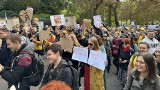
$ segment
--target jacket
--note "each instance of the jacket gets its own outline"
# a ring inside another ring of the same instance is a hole
[[[129,62],[130,59],[133,53],[133,51],[130,47],[126,47],[126,52],[124,47],[123,46],[121,50],[120,49],[120,54],[119,59],[123,60],[121,61],[127,60],[127,63],[120,63],[119,66],[120,67],[124,70],[127,70]]]
[[[150,81],[148,80],[147,79],[147,78],[143,80],[143,83],[141,87],[139,83],[139,82],[136,78],[136,71],[138,70],[134,69],[131,71],[131,73],[128,78],[127,82],[123,90],[159,90],[160,88],[160,79],[158,75],[155,79],[154,79]]]
[[[2,44],[0,52],[0,64],[1,64],[6,67],[10,67],[12,58],[13,58],[14,54],[8,47],[7,49],[7,44],[5,39],[2,39]]]
[[[63,81],[67,84],[72,88],[71,85],[72,87],[72,73],[70,67],[66,67],[69,66],[71,66],[73,64],[69,61],[67,61],[62,59],[60,63],[55,69],[53,67],[55,66],[52,64],[50,64],[47,70],[43,79],[42,83],[41,87],[42,86],[48,83],[49,81],[54,80],[58,80]],[[59,71],[62,70],[64,71]]]
[[[9,89],[13,84],[16,88],[16,90],[30,90],[30,87],[26,78],[22,78],[25,77],[27,70],[30,69],[32,60],[30,56],[25,56],[19,57],[20,54],[26,54],[33,53],[34,51],[34,45],[31,43],[26,46],[24,43],[21,47],[15,54],[15,57],[12,62],[13,64],[12,63],[12,68],[9,70],[5,70],[7,69],[2,70],[2,72],[0,72],[0,75],[1,73],[3,79],[7,81],[9,86],[8,85]]]

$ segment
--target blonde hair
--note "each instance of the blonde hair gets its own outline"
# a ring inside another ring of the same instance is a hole
[[[94,43],[94,47],[93,50],[100,50],[100,47],[97,39],[95,38],[97,37],[92,37],[88,40]]]
[[[74,34],[73,34],[68,35],[72,38],[72,40],[76,46],[81,46],[76,37]]]

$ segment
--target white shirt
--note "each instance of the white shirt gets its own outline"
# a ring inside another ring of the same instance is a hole
[[[155,51],[155,49],[159,44],[159,43],[157,39],[153,38],[153,40],[149,39],[146,35],[145,38],[140,42],[147,42],[148,43],[150,47],[149,51],[152,55]]]

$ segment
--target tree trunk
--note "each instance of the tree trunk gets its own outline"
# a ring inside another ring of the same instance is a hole
[[[115,7],[113,7],[113,9],[115,20],[116,27],[119,27],[118,17],[117,10],[118,4],[117,2]]]
[[[112,19],[111,21],[112,13],[112,5],[109,3],[108,9],[109,7],[108,17],[109,23],[108,21],[110,28],[112,25]]]

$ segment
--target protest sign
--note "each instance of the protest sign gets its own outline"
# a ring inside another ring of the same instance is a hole
[[[56,26],[65,25],[65,20],[64,15],[52,15],[54,16],[50,16],[50,21],[51,19],[52,26]]]
[[[18,24],[19,26],[19,18],[15,17],[13,18],[8,18],[7,22],[6,24],[6,19],[5,18],[1,19],[0,17],[0,27],[3,27],[3,25],[9,26],[8,27],[10,31],[11,29],[12,31],[13,26]],[[7,24],[8,22],[8,25]]]
[[[68,52],[72,53],[72,51],[74,43],[73,41],[65,38],[60,38],[60,41],[58,42],[64,50],[68,51]]]
[[[48,30],[41,30],[39,34],[39,39],[42,40],[48,39],[50,36],[50,31]]]
[[[135,24],[133,20],[131,23],[131,26],[134,26]]]
[[[89,19],[84,19],[83,22],[83,26],[89,29],[91,28],[91,20]]]
[[[40,30],[44,28],[44,22],[43,21],[39,21],[38,24],[38,25],[40,28]]]
[[[75,16],[71,16],[69,17],[65,17],[65,26],[68,26],[71,27],[69,26],[73,27],[74,27],[74,26],[76,23],[76,17]]]
[[[159,25],[148,25],[148,29],[157,29]]]
[[[103,27],[101,17],[100,15],[95,15],[97,16],[93,16],[94,21],[94,25],[98,28],[100,28],[102,25]]]
[[[104,63],[106,60],[106,54],[104,54],[104,53],[92,50],[90,50],[89,59],[88,60],[88,64],[97,68],[104,71],[105,67],[105,63]]]
[[[73,51],[72,59],[75,60],[82,62],[87,63],[88,57],[88,49],[87,48],[77,47],[74,46]]]
[[[82,28],[81,27],[80,24],[75,24],[75,28],[78,29]]]
[[[33,8],[29,7],[28,6],[26,10],[21,10],[19,16],[24,22],[31,22],[33,14]]]

